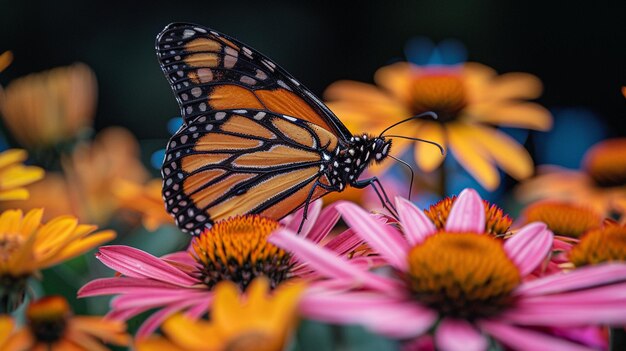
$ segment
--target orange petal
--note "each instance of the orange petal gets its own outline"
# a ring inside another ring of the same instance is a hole
[[[382,90],[371,84],[348,80],[342,80],[332,83],[324,92],[324,98],[328,100],[341,100],[351,102],[357,102],[369,104],[393,104],[398,102]]]
[[[457,160],[480,184],[488,190],[493,190],[499,185],[500,177],[494,165],[489,158],[488,154],[473,140],[476,136],[472,136],[464,126],[454,123],[449,123],[447,127],[448,135],[451,152]]]
[[[537,77],[531,74],[518,72],[509,73],[503,74],[493,79],[489,92],[488,98],[494,100],[519,99],[534,99],[539,97],[542,92],[542,83]]]
[[[419,73],[421,69],[417,66],[406,62],[399,62],[397,63],[379,68],[374,75],[374,79],[376,83],[386,89],[401,101],[408,105],[411,101],[411,88],[413,77]]]
[[[512,138],[505,134],[493,128],[484,127],[476,125],[467,125],[468,133],[474,134],[474,141],[490,154],[499,166],[506,172],[518,180],[526,178],[532,175],[533,171],[533,161],[525,148]]]
[[[474,121],[496,125],[544,131],[551,129],[552,125],[552,117],[549,111],[540,105],[535,103],[516,103],[497,105],[488,103],[471,106],[466,110],[466,114]]]
[[[179,347],[179,346],[172,343],[166,339],[160,336],[152,336],[146,339],[138,340],[135,345],[134,350],[139,351],[160,351],[164,350],[177,351],[188,351],[192,349],[188,348]]]
[[[223,337],[209,324],[201,320],[194,321],[181,314],[175,314],[166,320],[162,326],[162,328],[167,336],[176,344],[187,350],[219,350],[225,341]]]
[[[428,143],[416,142],[415,147],[415,159],[416,163],[420,169],[426,172],[431,172],[438,168],[445,158],[437,147]],[[423,122],[416,132],[415,136],[418,138],[434,142],[440,145],[445,149],[446,145],[446,138],[444,128],[437,122]]]
[[[0,315],[0,346],[2,346],[6,341],[13,330],[15,325],[13,320],[10,316],[6,315]]]

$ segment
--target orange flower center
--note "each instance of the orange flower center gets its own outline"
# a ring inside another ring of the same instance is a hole
[[[588,150],[582,163],[582,167],[597,184],[598,186],[605,187],[623,186],[626,185],[626,138],[607,140],[597,144]]]
[[[23,244],[24,240],[23,240],[22,236],[13,234],[5,233],[0,233],[0,269],[19,249]],[[0,271],[0,274],[4,273]]]
[[[443,315],[466,319],[471,319],[496,315],[509,306],[514,301],[511,292],[522,282],[517,268],[507,256],[502,246],[502,242],[490,236],[476,233],[453,233],[441,232],[427,238],[424,242],[411,250],[408,257],[409,265],[408,281],[415,298],[419,301],[438,311]]]
[[[239,335],[235,338],[229,341],[224,347],[224,351],[279,351],[283,349],[283,345],[266,333],[261,331],[249,331]]]
[[[50,296],[41,299],[30,304],[27,309],[26,315],[31,332],[38,341],[44,343],[52,343],[62,338],[64,334],[67,324],[67,320],[71,314],[69,306],[67,302],[64,298],[57,296]]]
[[[212,227],[193,239],[190,252],[194,259],[203,266],[200,273],[202,281],[211,288],[220,281],[227,280],[235,282],[244,290],[255,277],[263,275],[270,279],[273,288],[286,279],[290,268],[290,255],[281,249],[267,242],[268,236],[280,225],[276,221],[256,215],[245,215],[228,219],[217,223]]]
[[[423,74],[418,76],[413,80],[412,89],[412,105],[413,113],[417,115],[424,112],[431,111],[435,112],[438,116],[438,121],[445,123],[455,119],[459,113],[466,105],[466,95],[464,83],[460,76],[452,73],[440,73],[438,74]]]
[[[498,236],[506,233],[512,224],[512,219],[504,213],[502,209],[495,205],[483,200],[485,208],[486,221],[485,232],[494,236]],[[431,206],[426,210],[423,211],[434,223],[438,230],[444,230],[446,222],[453,204],[456,200],[456,196],[448,197]]]
[[[626,262],[626,227],[615,225],[610,225],[604,228],[595,229],[588,232],[583,236],[578,244],[571,249],[570,254],[570,260],[576,267],[587,265],[591,265],[605,262],[616,261]]]
[[[530,206],[525,210],[526,222],[528,223],[537,221],[544,222],[552,232],[558,235],[574,238],[578,238],[584,233],[601,225],[602,220],[601,216],[594,212],[593,210],[572,204],[555,202],[540,202]]]

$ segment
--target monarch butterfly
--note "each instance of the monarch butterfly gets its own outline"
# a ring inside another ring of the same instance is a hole
[[[371,162],[380,162],[389,155],[391,141],[383,136],[353,135],[333,113],[312,93],[288,73],[262,54],[237,40],[208,28],[192,24],[174,23],[169,25],[157,36],[156,49],[160,65],[176,96],[184,122],[168,143],[162,168],[163,194],[167,209],[182,230],[197,235],[216,221],[240,214],[257,214],[278,219],[303,206],[307,209],[310,202],[332,191],[342,192],[347,185],[361,189],[371,184],[384,202],[391,205],[376,178],[358,180],[361,174]]]

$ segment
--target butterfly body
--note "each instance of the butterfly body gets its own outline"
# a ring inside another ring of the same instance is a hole
[[[371,162],[381,162],[388,154],[391,142],[383,137],[371,137],[365,134],[354,136],[319,99],[294,78],[266,57],[233,38],[204,27],[192,24],[176,23],[167,26],[157,37],[156,50],[163,71],[179,103],[184,123],[168,143],[162,168],[163,194],[167,209],[182,230],[196,235],[219,220],[242,214],[256,214],[279,219],[329,192],[342,191],[349,185],[361,188],[372,182],[358,178]]]

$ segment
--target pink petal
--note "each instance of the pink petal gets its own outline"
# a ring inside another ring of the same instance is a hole
[[[343,218],[349,226],[353,228],[361,238],[367,242],[375,251],[387,259],[390,264],[401,271],[406,271],[408,263],[406,257],[409,247],[403,236],[394,228],[388,225],[383,224],[375,219],[369,214],[356,205],[349,203],[342,203],[336,206]]]
[[[205,301],[201,301],[194,306],[190,306],[192,307],[184,314],[192,318],[199,318],[205,314],[211,305],[213,301],[213,296],[209,296]]]
[[[358,236],[354,230],[350,228],[351,229],[346,230],[332,239],[327,243],[323,246],[328,249],[337,253],[338,255],[343,256],[357,248],[357,247],[363,243],[363,240]]]
[[[596,286],[626,281],[626,265],[619,263],[608,263],[599,265],[578,268],[572,271],[563,273],[550,275],[531,281],[523,283],[515,292],[519,295],[532,296],[561,293],[573,290],[584,289]]]
[[[626,283],[622,283],[583,290],[551,295],[530,297],[521,297],[516,304],[514,309],[508,311],[501,315],[501,318],[514,323],[525,325],[539,325],[561,327],[588,325],[622,325],[626,324]]]
[[[378,294],[364,293],[355,293],[331,294],[320,294],[306,293],[300,305],[300,311],[306,317],[332,323],[345,324],[361,324],[375,332],[395,338],[408,338],[420,335],[428,330],[436,320],[437,316],[434,312],[410,300],[403,300]]]
[[[108,312],[105,316],[105,317],[110,319],[126,321],[131,318],[150,309],[151,308],[141,307],[140,308],[120,309],[115,309]]]
[[[318,243],[322,241],[330,232],[339,220],[340,216],[336,209],[336,203],[332,203],[323,210],[315,222],[313,227],[306,236],[306,238],[314,242]]]
[[[168,261],[166,262],[178,263],[183,264],[189,266],[195,266],[198,264],[196,260],[190,255],[188,251],[180,251],[172,253],[159,257],[163,260]]]
[[[113,246],[105,246],[100,248],[97,257],[107,266],[129,277],[137,277],[150,278],[175,284],[185,286],[193,285],[199,282],[197,279],[192,277],[178,269],[151,255],[141,250],[126,246],[117,245]]]
[[[525,226],[517,233],[505,241],[504,248],[511,260],[515,263],[519,270],[522,277],[527,275],[534,271],[537,266],[543,262],[548,254],[551,250],[553,241],[553,234],[549,231],[544,223],[539,222],[535,222]]]
[[[476,351],[487,350],[488,346],[488,341],[476,328],[466,321],[448,318],[446,318],[441,321],[436,330],[435,341],[438,350],[447,351]]]
[[[517,328],[513,326],[491,321],[481,321],[479,324],[480,328],[487,332],[492,336],[504,344],[516,350],[525,351],[550,350],[551,351],[592,351],[592,349],[561,339],[556,338],[543,333],[522,328]]]
[[[184,291],[180,291],[173,292],[165,292],[155,293],[148,295],[122,295],[117,297],[111,301],[111,308],[120,309],[134,308],[144,306],[148,306],[155,308],[166,306],[172,304],[179,303],[182,301],[195,301],[199,299],[206,299],[210,296],[212,296],[212,292],[208,291],[200,293]]]
[[[432,221],[425,215],[423,211],[418,208],[411,202],[401,197],[396,197],[396,205],[397,207],[401,225],[407,241],[412,247],[420,243],[428,236],[436,232],[436,228]]]
[[[307,215],[307,219],[302,225],[302,231],[298,234],[305,237],[310,233],[311,229],[316,223],[322,207],[322,200],[317,200],[310,203],[308,209]],[[302,207],[291,216],[287,221],[286,228],[291,230],[296,233],[302,221],[304,212],[304,207]]]
[[[398,286],[399,282],[395,280],[376,275],[372,273],[362,270],[350,264],[349,261],[324,248],[319,246],[312,242],[298,236],[294,233],[286,229],[280,229],[271,235],[268,241],[275,245],[293,253],[298,258],[300,262],[305,262],[310,266],[318,273],[327,277],[343,280],[355,286],[366,286],[375,289],[386,291],[394,291]]]
[[[173,290],[178,291],[181,289],[179,286],[159,281],[146,279],[127,277],[117,277],[113,278],[103,278],[94,280],[86,284],[78,291],[77,296],[80,298],[94,296],[117,294],[130,294],[128,293],[149,294],[154,290]]]
[[[485,229],[485,210],[484,205],[480,196],[474,189],[466,188],[460,194],[453,204],[449,215],[447,219],[445,229],[449,232],[467,232],[484,233]]]

